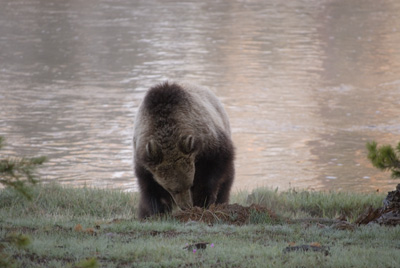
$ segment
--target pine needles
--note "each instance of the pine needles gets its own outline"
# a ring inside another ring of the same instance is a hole
[[[400,141],[395,149],[390,145],[384,145],[378,148],[376,141],[371,141],[373,142],[368,142],[366,146],[368,150],[368,159],[370,159],[374,167],[383,170],[390,170],[392,173],[392,178],[400,178]]]
[[[36,167],[43,164],[46,160],[46,157],[24,158],[16,157],[10,158],[0,159],[0,184],[14,189],[29,199],[31,198],[27,184],[35,185],[38,181],[35,176]],[[4,147],[4,138],[0,136],[0,150]]]

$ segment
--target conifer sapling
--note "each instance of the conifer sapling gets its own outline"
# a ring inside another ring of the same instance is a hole
[[[395,149],[390,145],[384,145],[378,148],[376,141],[371,141],[373,142],[368,142],[366,146],[368,150],[368,159],[370,159],[374,167],[383,170],[390,170],[392,173],[392,178],[400,178],[400,141]]]

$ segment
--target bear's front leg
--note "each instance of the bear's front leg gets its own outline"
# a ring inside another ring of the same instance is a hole
[[[211,204],[217,204],[229,202],[229,195],[234,177],[233,146],[228,142],[225,147],[212,151],[208,154],[204,153],[196,162],[194,183],[192,190],[193,202],[194,206],[199,206],[208,208]]]
[[[139,165],[135,166],[135,171],[140,189],[140,199],[138,213],[138,218],[143,219],[149,217],[156,214],[161,214],[169,212],[172,210],[173,202],[172,198],[169,193],[156,182],[153,178],[152,174],[143,167]]]
[[[218,185],[215,183],[216,179],[212,178],[213,174],[210,174],[206,168],[198,168],[202,166],[196,164],[196,171],[194,180],[194,184],[191,189],[192,193],[193,206],[203,207],[204,208],[208,208],[212,204],[216,203],[218,189],[217,188]]]
[[[144,219],[153,215],[160,214],[169,213],[172,209],[172,199],[169,197],[165,198],[161,198],[157,196],[153,197],[149,196],[149,195],[142,192],[142,195],[140,200],[139,207],[138,215],[139,219]]]

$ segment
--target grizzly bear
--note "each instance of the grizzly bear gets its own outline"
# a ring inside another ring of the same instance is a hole
[[[230,190],[234,179],[234,150],[228,117],[222,105],[215,95],[207,88],[190,84],[165,82],[157,85],[148,90],[140,106],[135,119],[133,140],[135,172],[140,190],[140,200],[138,214],[140,220],[155,214],[169,213],[175,205],[182,209],[189,208],[193,206],[207,207],[211,204],[228,202]]]

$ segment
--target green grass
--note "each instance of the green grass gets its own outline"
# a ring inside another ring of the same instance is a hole
[[[310,216],[311,217],[336,218],[342,215],[352,221],[353,221],[370,206],[376,208],[381,207],[385,195],[374,193],[359,193],[337,192],[323,192],[297,191],[293,189],[286,192],[280,192],[266,188],[260,188],[255,190],[249,195],[245,193],[244,195],[246,199],[241,198],[241,202],[250,203],[257,203],[272,208],[276,211],[282,211],[283,214],[293,218]]]
[[[8,262],[18,267],[97,267],[167,267],[397,267],[400,262],[400,227],[366,226],[356,227],[354,231],[336,229],[318,224],[301,222],[289,224],[284,221],[277,223],[264,215],[254,215],[251,220],[252,224],[237,226],[222,224],[209,225],[196,222],[180,223],[168,217],[141,222],[136,217],[138,195],[114,190],[84,189],[70,188],[52,184],[34,187],[33,192],[33,201],[28,201],[11,190],[0,190],[0,241],[15,233],[22,233],[31,237],[31,243],[22,249],[4,241],[0,247],[0,258],[8,258]],[[281,216],[300,219],[309,217],[328,218],[345,215],[352,221],[368,206],[379,207],[385,195],[380,194],[350,194],[346,193],[294,191],[280,192],[268,189],[258,189],[250,194],[243,192],[233,194],[231,202],[235,202],[245,205],[252,203],[262,204],[274,210]],[[282,252],[290,243],[303,244],[317,243],[329,248],[329,256],[318,252]],[[198,242],[214,243],[214,247],[208,247],[195,253],[184,248],[186,244],[193,244]],[[76,231],[77,224],[82,225],[83,231]]]

